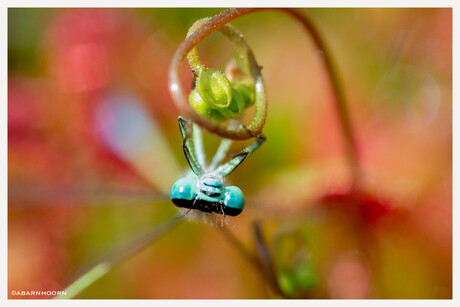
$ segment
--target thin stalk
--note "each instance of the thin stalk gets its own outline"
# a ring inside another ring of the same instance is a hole
[[[252,132],[244,127],[234,130],[224,126],[216,124],[198,115],[189,105],[179,80],[179,73],[182,63],[190,51],[203,40],[211,34],[221,28],[228,23],[243,16],[264,10],[279,10],[288,14],[299,22],[311,37],[317,49],[323,51],[323,61],[326,72],[333,91],[334,104],[340,123],[343,132],[345,143],[345,148],[353,174],[354,182],[356,182],[359,174],[358,163],[358,158],[355,139],[346,103],[340,85],[339,79],[329,51],[320,34],[309,18],[295,9],[287,8],[231,8],[211,18],[183,41],[179,46],[173,57],[169,73],[169,79],[170,91],[174,101],[181,112],[188,116],[195,122],[209,131],[222,137],[237,140],[241,140],[248,139],[254,136]],[[257,70],[260,75],[260,67]]]
[[[109,272],[113,268],[145,248],[157,240],[174,226],[181,220],[181,216],[176,216],[154,227],[150,230],[124,244],[121,245],[101,258],[95,265],[69,286],[64,291],[65,294],[55,297],[57,299],[67,299],[74,298],[84,290]]]
[[[230,231],[225,227],[220,228],[221,232],[225,238],[231,245],[235,247],[238,252],[242,255],[244,259],[256,269],[261,275],[261,276],[268,284],[272,289],[274,291],[284,298],[285,296],[280,289],[277,282],[269,275],[263,264],[259,258],[253,253],[249,251],[239,239]]]
[[[263,267],[268,277],[273,285],[279,293],[283,293],[279,286],[273,262],[271,255],[264,238],[260,224],[257,220],[253,223],[253,227],[256,244],[257,251]]]
[[[89,206],[101,207],[105,206],[130,205],[137,204],[141,205],[146,203],[170,201],[169,195],[155,190],[139,190],[135,191],[122,189],[109,189],[91,188],[84,186],[64,187],[50,186],[28,185],[11,182],[8,186],[8,190],[9,210],[22,210],[30,208],[48,209],[58,207]],[[57,200],[72,200],[64,202],[57,202]]]
[[[347,105],[340,83],[337,71],[331,57],[331,53],[327,47],[319,32],[308,17],[302,14],[298,10],[287,8],[282,8],[281,10],[287,13],[301,23],[304,28],[310,35],[317,48],[323,52],[323,63],[329,79],[334,97],[334,106],[339,119],[344,139],[345,150],[347,154],[352,171],[353,177],[353,184],[357,183],[359,176],[358,156],[357,152],[356,141],[353,130]]]
[[[187,58],[191,68],[194,72],[195,73],[204,69],[205,65],[200,61],[196,47],[195,47],[191,49],[191,51],[187,54]],[[196,21],[189,29],[186,37],[188,37],[200,27],[207,22],[210,18],[209,17],[207,18],[203,18],[199,20]]]
[[[217,168],[218,166],[227,155],[228,152],[233,142],[232,140],[226,139],[222,139],[216,152],[209,167],[212,170]]]

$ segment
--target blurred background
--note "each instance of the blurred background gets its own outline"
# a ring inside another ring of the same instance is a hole
[[[264,132],[268,140],[228,178],[246,194],[246,210],[233,219],[229,230],[253,252],[257,244],[253,229],[254,220],[261,226],[283,297],[306,298],[452,298],[452,9],[301,9],[315,23],[330,50],[344,91],[357,144],[360,172],[358,189],[353,190],[350,166],[344,151],[344,141],[321,56],[299,24],[283,13],[268,11],[243,17],[231,23],[243,33],[263,70],[269,104],[268,117]],[[63,290],[102,254],[175,214],[177,210],[167,197],[171,186],[189,168],[183,155],[177,118],[180,114],[172,102],[167,85],[168,68],[174,52],[195,20],[220,13],[221,9],[36,9],[8,8],[8,290]],[[228,242],[217,227],[201,223],[183,222],[164,235],[160,240],[122,264],[82,292],[79,298],[277,298],[256,269]],[[210,67],[223,69],[236,50],[217,32],[198,45],[202,61]],[[218,142],[216,136],[206,135],[205,143],[209,158]],[[184,84],[190,84],[190,71],[184,64]]]

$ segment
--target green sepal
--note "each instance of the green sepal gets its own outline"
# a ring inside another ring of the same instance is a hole
[[[219,111],[212,109],[205,103],[196,89],[195,89],[190,92],[189,99],[190,106],[199,114],[204,117],[213,120],[217,122],[221,122],[225,120],[226,119]]]
[[[203,69],[199,75],[196,81],[196,88],[199,94],[203,100],[211,109],[220,110],[228,108],[231,104],[233,97],[233,89],[231,83],[223,73],[217,70],[213,69]]]
[[[240,81],[234,85],[234,89],[241,95],[244,101],[244,108],[248,108],[252,106],[254,104],[255,100],[255,92],[254,85],[249,81]]]
[[[243,113],[244,109],[244,100],[242,96],[234,89],[232,89],[233,95],[232,100],[229,107],[225,109],[220,109],[219,112],[226,118],[236,119],[237,118]]]

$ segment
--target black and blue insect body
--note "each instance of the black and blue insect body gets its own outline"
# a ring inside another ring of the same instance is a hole
[[[207,213],[214,213],[224,216],[237,216],[243,211],[245,203],[244,195],[240,188],[226,185],[225,177],[238,167],[245,158],[262,144],[265,139],[264,137],[260,137],[252,144],[240,152],[234,155],[229,162],[221,164],[222,160],[225,158],[232,143],[231,139],[223,139],[220,144],[210,164],[206,165],[202,136],[200,127],[187,119],[179,117],[179,125],[183,140],[183,150],[186,158],[190,166],[191,170],[186,176],[178,180],[173,186],[170,193],[171,200],[177,207],[196,210]]]

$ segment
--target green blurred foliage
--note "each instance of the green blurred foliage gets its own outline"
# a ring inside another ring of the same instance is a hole
[[[16,72],[31,75],[36,75],[41,73],[45,67],[44,59],[41,57],[43,53],[43,47],[44,31],[52,14],[52,10],[46,9],[38,9],[8,8],[8,68],[9,72]]]

